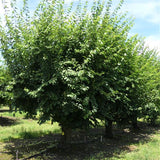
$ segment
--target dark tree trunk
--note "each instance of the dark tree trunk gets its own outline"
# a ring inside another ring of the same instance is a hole
[[[105,121],[105,137],[108,138],[113,138],[112,124],[112,121],[107,119]]]
[[[13,111],[12,106],[13,105],[9,104],[9,111],[12,112]]]
[[[137,121],[137,117],[135,115],[132,119],[132,129],[135,131],[139,130],[138,124]]]
[[[72,130],[69,128],[68,128],[62,126],[62,143],[67,143],[65,144],[70,143],[71,139],[71,134]]]
[[[156,118],[154,119],[153,117],[150,121],[150,125],[152,126],[156,126]]]

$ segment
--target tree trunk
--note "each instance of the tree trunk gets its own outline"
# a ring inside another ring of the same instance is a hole
[[[64,144],[70,143],[71,139],[71,134],[72,130],[69,128],[63,127],[62,125],[62,143],[66,143]]]
[[[12,106],[13,105],[9,104],[9,111],[12,112],[13,110],[12,111]]]
[[[135,131],[139,130],[138,124],[137,121],[137,117],[135,115],[132,119],[132,129]]]
[[[105,137],[108,138],[113,138],[112,125],[112,121],[107,119],[105,121]]]

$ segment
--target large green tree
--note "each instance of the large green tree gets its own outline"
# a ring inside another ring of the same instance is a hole
[[[91,125],[95,125],[97,118],[106,121],[106,134],[110,132],[112,122],[117,121],[130,120],[130,115],[137,118],[137,111],[139,106],[143,104],[141,100],[145,94],[140,95],[144,89],[144,83],[137,79],[141,77],[143,82],[143,77],[140,72],[144,66],[140,67],[140,55],[139,49],[140,39],[136,36],[130,36],[129,32],[132,25],[132,20],[125,14],[119,14],[119,10],[124,2],[121,0],[116,9],[112,12],[112,0],[107,2],[95,1],[89,12],[87,2],[84,6],[80,3],[75,7],[74,3],[67,8],[63,0],[54,0],[50,1],[44,0],[39,5],[33,15],[31,16],[27,7],[27,1],[24,1],[24,6],[22,10],[17,10],[14,0],[12,4],[12,16],[6,15],[6,27],[0,26],[0,32],[2,53],[12,75],[14,80],[13,92],[14,96],[13,98],[15,106],[33,116],[39,111],[40,115],[40,123],[50,119],[59,123],[68,140],[71,129],[80,128],[87,128]],[[142,97],[138,105],[133,105],[137,96]]]

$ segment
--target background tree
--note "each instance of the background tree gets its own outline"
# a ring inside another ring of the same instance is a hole
[[[145,54],[142,54],[140,60],[141,58],[140,63],[144,65],[142,66],[141,67],[140,71],[141,75],[141,79],[143,79],[143,83],[145,90],[143,90],[144,100],[143,106],[145,106],[143,110],[142,108],[142,112],[148,121],[153,125],[155,124],[155,120],[157,119],[160,112],[160,107],[159,109],[160,103],[160,91],[159,87],[160,83],[160,67],[159,69],[160,62],[158,56],[157,57],[158,53],[154,50],[149,50],[146,47]]]
[[[0,66],[0,105],[8,105],[10,107],[10,111],[12,109],[11,105],[13,96],[12,91],[12,79],[8,69],[6,66]]]

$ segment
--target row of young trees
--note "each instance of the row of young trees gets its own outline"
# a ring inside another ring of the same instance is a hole
[[[0,42],[2,53],[12,78],[12,89],[13,97],[12,104],[21,110],[25,111],[31,116],[36,115],[38,111],[40,113],[39,120],[40,123],[50,120],[58,122],[67,137],[72,129],[81,128],[88,128],[97,124],[99,120],[106,122],[106,136],[112,136],[111,129],[112,122],[122,123],[123,124],[127,122],[132,123],[133,127],[137,128],[137,118],[145,118],[152,124],[160,113],[160,61],[155,51],[144,46],[143,40],[136,35],[131,36],[129,33],[133,23],[132,19],[126,15],[119,12],[124,1],[122,0],[113,12],[112,7],[112,0],[108,0],[108,2],[94,1],[90,10],[87,3],[82,5],[80,1],[76,7],[73,3],[67,8],[63,0],[53,0],[51,1],[43,0],[36,9],[33,15],[31,15],[27,6],[27,1],[24,1],[24,5],[22,10],[17,10],[15,1],[12,1],[12,14],[5,17],[6,22],[5,27],[0,25]]]

